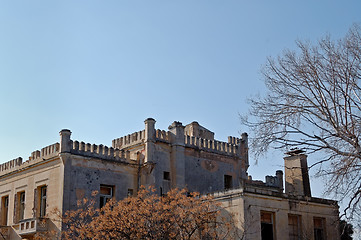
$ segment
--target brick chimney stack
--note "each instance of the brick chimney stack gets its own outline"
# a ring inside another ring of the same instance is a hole
[[[299,196],[306,196],[311,197],[311,193],[309,177],[308,171],[307,160],[307,156],[304,150],[298,149],[296,148],[286,153],[288,156],[284,157],[285,169],[285,193],[290,195]]]

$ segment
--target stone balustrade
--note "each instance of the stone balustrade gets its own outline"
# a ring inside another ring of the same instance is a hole
[[[20,236],[25,237],[29,237],[36,233],[37,232],[43,231],[47,231],[48,230],[49,220],[48,218],[33,218],[29,219],[25,219],[20,221],[19,223],[19,227],[18,232]]]

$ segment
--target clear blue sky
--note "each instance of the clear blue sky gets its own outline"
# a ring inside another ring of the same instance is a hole
[[[218,140],[226,141],[228,135],[238,136],[247,129],[240,124],[238,114],[247,112],[246,98],[265,91],[259,70],[268,56],[276,56],[286,48],[295,49],[295,39],[316,41],[327,33],[336,38],[342,37],[353,23],[361,23],[361,1],[337,1],[333,0],[311,1],[278,0],[272,1],[219,1],[207,0],[161,1],[149,0],[119,1],[63,0],[55,1],[41,0],[33,1],[0,1],[0,163],[5,162],[20,156],[27,159],[31,152],[59,141],[58,132],[65,127],[73,131],[72,138],[92,143],[111,145],[112,139],[143,129],[145,118],[152,117],[157,120],[157,128],[165,129],[175,120],[187,123],[195,120],[215,133]],[[282,152],[272,152],[255,167],[252,157],[250,172],[256,179],[282,168]],[[313,182],[313,194],[320,197],[322,190],[320,182]]]

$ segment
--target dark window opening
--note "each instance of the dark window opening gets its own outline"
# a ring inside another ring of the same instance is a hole
[[[166,180],[170,180],[170,172],[164,171],[163,174],[163,179]]]
[[[317,240],[325,240],[325,219],[323,218],[314,218],[314,239]]]
[[[274,240],[274,214],[270,212],[261,212],[261,239],[264,240]]]
[[[47,188],[46,186],[42,186],[41,188],[40,186],[40,217],[45,217],[46,213],[46,206],[47,202],[46,204],[47,194]]]
[[[224,189],[231,189],[232,187],[232,176],[228,175],[224,175]]]
[[[133,196],[133,189],[128,189],[127,195],[128,197]]]
[[[8,212],[9,200],[9,196],[4,196],[3,198],[2,196],[1,205],[2,203],[1,207],[2,211],[1,222],[2,225],[7,226]]]
[[[20,192],[19,195],[19,200],[20,198],[19,205],[19,220],[23,220],[24,219],[25,205],[25,192]]]
[[[100,200],[100,208],[104,207],[109,200],[113,197],[114,188],[113,186],[101,185],[100,186],[100,194],[99,192]]]

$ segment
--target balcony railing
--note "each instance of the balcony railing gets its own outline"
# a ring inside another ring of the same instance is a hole
[[[48,229],[48,218],[32,218],[30,219],[25,219],[20,221],[19,224],[18,234],[21,236],[33,235],[34,234],[37,232],[43,231],[47,231]]]

